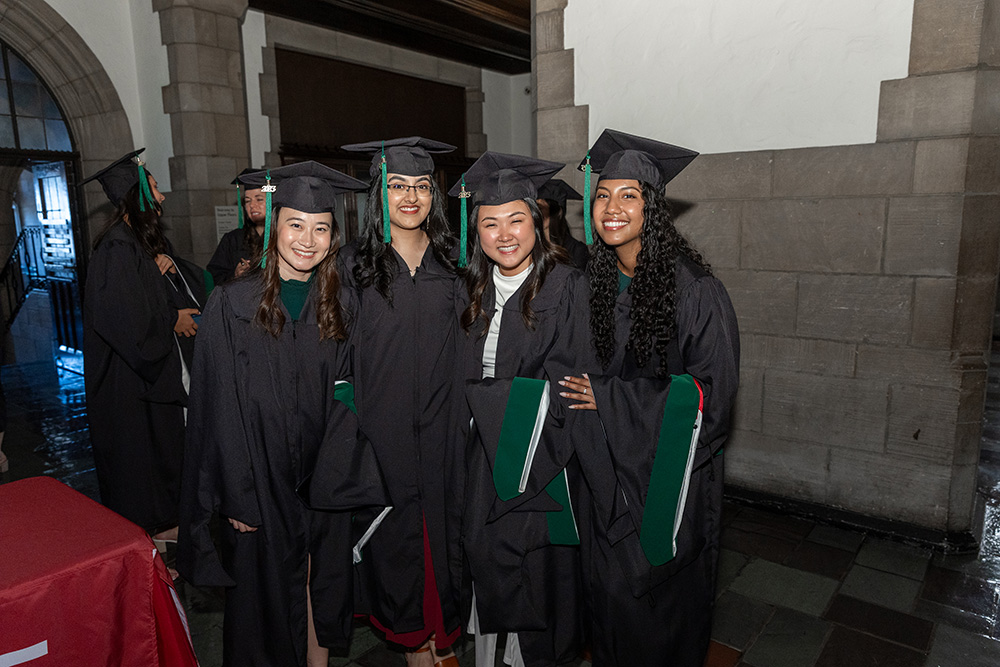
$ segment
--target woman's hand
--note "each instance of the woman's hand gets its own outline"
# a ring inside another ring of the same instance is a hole
[[[250,268],[250,260],[246,259],[241,259],[235,269],[234,274],[234,278],[238,278],[245,274]]]
[[[185,309],[179,309],[177,321],[174,327],[175,332],[189,338],[196,334],[198,327],[197,323],[193,320],[193,316],[200,314],[199,310],[194,308],[189,308]]]
[[[229,523],[237,530],[242,533],[255,532],[259,528],[250,526],[240,521],[236,520],[232,518],[228,518]]]
[[[569,406],[570,409],[597,410],[596,401],[588,374],[584,373],[582,377],[565,376],[563,380],[559,381],[560,385],[573,391],[560,392],[561,397],[573,400],[580,401]]]
[[[172,260],[167,256],[163,254],[160,254],[155,257],[155,261],[162,275],[165,275],[168,271],[171,273],[176,273],[176,269]]]

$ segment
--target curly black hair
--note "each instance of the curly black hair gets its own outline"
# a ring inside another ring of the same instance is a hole
[[[383,242],[383,226],[381,176],[377,176],[370,182],[361,233],[356,248],[357,263],[353,271],[356,283],[362,289],[374,285],[379,294],[391,305],[393,300],[392,283],[398,270],[396,261],[389,245]],[[450,256],[455,244],[445,212],[444,196],[435,180],[430,178],[432,199],[430,211],[422,226],[429,239],[432,252],[439,263],[450,271],[455,271],[455,265]]]
[[[667,377],[667,347],[676,334],[675,307],[675,267],[679,256],[684,255],[711,275],[711,267],[676,229],[668,200],[663,192],[647,182],[640,182],[643,199],[643,225],[640,235],[640,245],[634,277],[628,289],[632,295],[631,324],[626,350],[632,352],[638,367],[646,366],[655,350],[659,358],[657,378]],[[588,271],[590,279],[591,330],[594,344],[603,367],[608,368],[616,347],[615,332],[615,304],[618,294],[618,265],[616,251],[597,237]]]
[[[532,260],[534,267],[522,294],[521,313],[525,326],[529,329],[534,329],[535,316],[530,303],[541,289],[548,274],[557,263],[569,264],[569,257],[562,248],[551,243],[545,239],[541,214],[535,199],[522,199],[533,219],[535,242],[532,252]],[[482,301],[487,288],[492,285],[492,268],[495,264],[483,251],[478,239],[478,217],[480,206],[476,205],[473,209],[469,218],[469,244],[472,249],[472,255],[465,276],[470,302],[461,317],[461,324],[468,333],[477,321],[482,321],[481,337],[488,333],[489,322],[482,308]]]

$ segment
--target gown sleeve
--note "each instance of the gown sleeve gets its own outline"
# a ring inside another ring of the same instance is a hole
[[[247,437],[242,416],[234,357],[234,325],[238,326],[228,307],[226,290],[214,291],[203,314],[192,377],[182,484],[180,534],[178,548],[178,569],[188,581],[200,586],[233,586],[235,582],[224,569],[213,542],[210,530],[211,519],[217,513],[253,526],[261,526],[261,513],[256,494]]]
[[[95,332],[134,372],[151,385],[157,382],[174,354],[175,345],[173,328],[177,318],[177,311],[169,307],[166,299],[159,300],[155,297],[165,286],[145,284],[142,262],[151,260],[141,255],[136,247],[125,242],[112,240],[102,244],[101,252],[95,252],[88,273],[88,297],[92,311]],[[182,393],[179,365],[176,374],[177,389]]]

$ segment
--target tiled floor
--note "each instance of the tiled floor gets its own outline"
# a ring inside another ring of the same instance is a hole
[[[931,550],[730,502],[725,506],[718,597],[711,650],[706,664],[715,667],[852,667],[856,665],[896,667],[983,667],[1000,665],[1000,508],[1000,499],[993,496],[1000,484],[1000,444],[984,441],[981,489],[987,499],[986,529],[980,554],[945,556]],[[97,494],[86,426],[82,376],[46,363],[3,367],[3,380],[10,418],[2,448],[11,458],[11,471],[2,477],[4,482],[36,475],[51,475],[95,498]],[[178,586],[186,608],[202,667],[221,665],[222,592]],[[402,667],[403,655],[387,648],[370,629],[357,628],[350,655],[331,658],[331,666]],[[458,646],[463,667],[475,663],[469,641]]]

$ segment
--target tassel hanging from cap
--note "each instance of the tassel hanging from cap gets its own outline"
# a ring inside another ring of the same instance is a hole
[[[387,244],[391,242],[391,233],[389,213],[388,191],[387,184],[387,166],[384,148],[384,141],[383,141],[380,167],[381,175],[382,206],[383,226],[383,242]]]
[[[148,181],[148,176],[144,166],[145,163],[139,157],[138,152],[135,157],[138,173],[138,180],[140,188],[139,198],[140,208],[140,212],[145,212],[147,202],[151,210],[155,210],[154,201]]]
[[[244,208],[242,200],[241,190],[239,183],[237,183],[236,188],[237,199],[238,221],[238,228],[241,229],[244,227]]]
[[[276,186],[271,184],[270,170],[268,169],[266,175],[266,184],[262,187],[262,191],[266,193],[266,208],[264,238],[264,249],[262,253],[261,264],[262,269],[266,267],[266,253],[270,238],[271,233],[272,213],[272,193],[276,190]]]
[[[588,151],[584,171],[584,228],[586,244],[589,246],[593,244],[592,215],[591,210],[592,206],[591,193],[591,170],[590,155]]]
[[[466,189],[464,172],[461,179],[461,191],[459,195],[460,201],[460,217],[461,221],[460,234],[460,243],[458,263],[458,268],[464,268],[467,266],[468,220],[467,199],[472,195]]]

